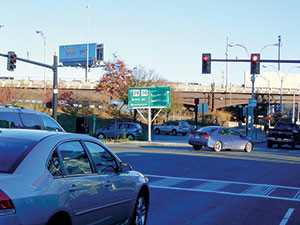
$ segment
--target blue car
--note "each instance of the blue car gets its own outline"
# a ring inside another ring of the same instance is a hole
[[[138,172],[133,170],[130,165],[122,161],[110,150],[98,140],[87,135],[72,134],[60,132],[14,129],[0,129],[0,224],[10,225],[27,224],[66,225],[107,224],[115,224],[146,225],[149,197],[148,179]]]
[[[234,129],[218,126],[208,126],[200,129],[190,134],[188,142],[196,150],[200,150],[202,146],[207,147],[214,149],[214,151],[219,152],[224,149],[236,149],[243,150],[246,152],[251,152],[253,149],[253,143],[251,139],[242,135],[241,133]]]

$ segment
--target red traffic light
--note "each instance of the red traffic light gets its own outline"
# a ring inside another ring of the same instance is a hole
[[[251,60],[254,62],[257,62],[259,59],[260,58],[256,55],[253,55]]]
[[[268,121],[273,119],[271,118],[273,117],[268,116],[267,119]]]
[[[209,59],[209,57],[208,56],[204,56],[203,59],[204,61],[208,61]]]

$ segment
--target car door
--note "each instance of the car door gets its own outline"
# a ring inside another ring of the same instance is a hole
[[[83,141],[98,171],[98,176],[102,179],[103,183],[101,190],[101,213],[106,215],[108,225],[109,224],[114,224],[119,223],[124,221],[131,216],[130,213],[133,199],[136,197],[136,191],[135,193],[136,184],[130,177],[127,172],[119,172],[117,162],[114,156],[106,149],[100,145],[96,143],[89,141]]]
[[[167,131],[168,125],[169,127],[170,122],[168,121],[169,122],[165,122],[161,127],[161,133],[166,133]]]
[[[65,183],[68,187],[68,191],[67,195],[71,205],[72,211],[75,216],[76,223],[77,225],[92,224],[90,223],[96,224],[100,223],[106,216],[100,213],[103,212],[98,208],[101,206],[100,191],[102,187],[102,181],[99,177],[97,173],[93,170],[87,154],[79,141],[68,141],[70,142],[65,142],[59,145],[56,150],[61,159],[64,176]]]
[[[223,145],[223,149],[228,149],[232,147],[230,141],[230,134],[229,129],[222,129],[218,131],[218,136],[216,141],[219,140],[221,141]]]
[[[242,149],[244,148],[246,143],[245,143],[246,141],[245,140],[241,138],[241,134],[238,131],[230,129],[230,136],[232,148],[237,149]]]
[[[114,138],[115,136],[115,124],[108,126],[105,131],[105,136],[108,138]]]

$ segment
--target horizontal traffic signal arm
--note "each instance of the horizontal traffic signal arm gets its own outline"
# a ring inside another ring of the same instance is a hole
[[[18,57],[16,57],[15,60],[20,61],[21,61],[32,64],[48,68],[53,70],[54,68],[55,70],[55,66],[54,65],[50,65],[43,63],[38,62],[31,60],[26,59]],[[9,56],[8,54],[4,54],[0,53],[0,56],[8,58]]]
[[[280,60],[264,59],[263,59],[258,60],[262,63],[300,63],[300,60]],[[226,59],[228,60],[224,59],[211,59],[212,62],[251,62],[251,60],[249,59]]]

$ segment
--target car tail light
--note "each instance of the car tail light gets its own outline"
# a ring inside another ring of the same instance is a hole
[[[15,213],[15,208],[11,200],[4,192],[0,190],[0,215],[10,214]]]
[[[210,139],[210,136],[209,135],[203,134],[202,136],[206,139]]]
[[[195,135],[197,133],[191,132],[190,135],[190,137]]]
[[[270,134],[269,133],[269,130],[266,130],[266,135]]]

